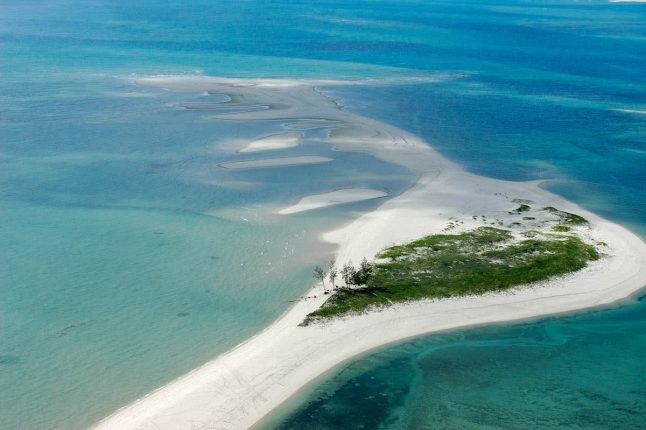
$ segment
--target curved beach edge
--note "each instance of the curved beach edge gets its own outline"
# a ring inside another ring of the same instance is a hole
[[[100,429],[195,428],[196,424],[225,429],[238,429],[251,427],[312,380],[340,363],[377,347],[419,335],[477,325],[526,319],[608,305],[632,295],[644,286],[646,279],[646,246],[643,241],[625,228],[596,216],[531,184],[500,181],[478,177],[462,172],[444,172],[433,178],[423,176],[415,187],[341,229],[326,234],[325,239],[339,244],[338,258],[356,259],[388,244],[400,242],[437,231],[437,226],[429,217],[447,218],[447,206],[433,204],[428,198],[438,193],[449,194],[449,184],[460,189],[460,201],[468,201],[468,196],[463,194],[468,185],[481,189],[481,193],[473,196],[473,203],[500,200],[500,192],[518,194],[544,205],[551,205],[584,215],[591,223],[591,231],[595,238],[606,243],[605,257],[577,273],[506,293],[464,297],[399,305],[379,311],[304,327],[298,326],[306,315],[319,307],[327,297],[322,295],[318,286],[309,295],[318,294],[318,298],[300,302],[264,331],[230,351],[119,411],[94,427]],[[478,212],[487,212],[487,207],[473,208]]]
[[[516,200],[531,201],[532,206],[539,208],[550,206],[584,216],[591,224],[581,233],[587,241],[599,244],[603,257],[576,273],[502,293],[400,304],[379,311],[332,320],[325,323],[299,327],[306,315],[319,308],[328,297],[316,285],[307,295],[317,297],[299,301],[280,318],[260,333],[233,349],[118,411],[91,428],[98,429],[192,429],[197,428],[240,429],[252,427],[311,381],[341,363],[375,348],[416,336],[477,325],[522,320],[609,305],[636,294],[646,283],[646,244],[631,232],[539,187],[537,182],[509,182],[472,175],[444,159],[414,136],[388,125],[351,114],[344,114],[343,120],[347,122],[349,116],[362,127],[378,127],[380,139],[385,135],[400,148],[412,146],[432,169],[422,173],[416,185],[400,195],[384,202],[378,209],[361,216],[347,225],[323,235],[322,239],[337,245],[337,261],[341,263],[369,258],[385,247],[442,231],[449,220],[461,220],[463,230],[482,225],[482,217],[508,221]],[[336,135],[337,145],[352,149],[350,140],[357,140],[353,128],[346,128],[345,135]],[[395,162],[403,161],[402,150],[397,149]],[[387,159],[389,155],[378,148],[376,155]],[[391,135],[404,140],[390,139]]]

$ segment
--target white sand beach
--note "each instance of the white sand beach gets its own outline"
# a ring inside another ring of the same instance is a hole
[[[333,161],[333,158],[318,156],[300,156],[298,157],[283,157],[263,159],[229,162],[219,164],[220,167],[228,169],[243,169],[266,168],[271,168],[293,166],[325,163]]]
[[[497,322],[519,320],[607,305],[630,296],[646,285],[646,244],[631,232],[540,188],[537,182],[509,182],[472,175],[445,159],[414,135],[380,122],[343,111],[309,85],[290,86],[281,81],[272,87],[270,82],[255,86],[231,87],[231,91],[243,90],[248,103],[266,103],[269,97],[287,108],[240,114],[238,119],[267,118],[318,118],[337,121],[344,125],[331,133],[330,141],[341,150],[367,151],[382,159],[408,167],[421,175],[416,185],[402,194],[386,201],[376,210],[324,235],[323,239],[337,245],[337,263],[358,262],[364,257],[371,258],[384,247],[442,231],[450,220],[461,220],[460,230],[493,222],[510,223],[516,199],[528,200],[536,208],[551,206],[582,215],[590,221],[590,227],[577,227],[582,238],[599,245],[604,256],[579,272],[535,285],[520,287],[509,292],[398,305],[382,310],[303,327],[297,326],[308,313],[318,308],[327,298],[319,285],[304,295],[318,297],[299,301],[279,319],[259,334],[226,353],[120,410],[96,425],[95,429],[244,429],[252,426],[308,383],[338,364],[377,347],[411,337],[444,330]],[[184,77],[176,87],[172,78],[162,82],[157,77],[154,84],[177,90],[212,90],[226,93],[230,83],[214,78],[188,84]]]
[[[285,215],[308,211],[331,206],[379,198],[389,196],[386,192],[378,190],[362,188],[348,188],[301,198],[296,204],[278,211],[279,214]]]
[[[268,151],[297,147],[302,139],[302,133],[294,132],[284,132],[286,133],[275,134],[254,140],[238,151],[244,153]]]

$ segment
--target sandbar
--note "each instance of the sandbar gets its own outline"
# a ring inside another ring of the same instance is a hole
[[[282,157],[262,159],[251,160],[231,162],[222,163],[218,165],[223,168],[230,169],[246,169],[267,168],[271,168],[293,166],[317,164],[325,163],[333,161],[333,158],[318,156],[298,156],[294,157]]]
[[[238,151],[243,153],[267,151],[291,148],[298,146],[302,138],[302,134],[298,132],[286,132],[284,133],[276,134],[257,139],[251,142],[243,148]]]
[[[601,244],[604,256],[577,273],[501,293],[399,304],[381,311],[346,317],[304,327],[298,326],[308,314],[322,305],[327,298],[319,284],[303,295],[315,298],[300,300],[276,321],[260,333],[233,349],[118,411],[96,425],[95,429],[185,429],[210,428],[239,430],[251,427],[307,384],[336,365],[375,348],[415,336],[456,328],[533,318],[612,304],[633,295],[646,284],[646,244],[631,232],[539,187],[539,182],[510,182],[473,175],[440,155],[418,137],[390,125],[344,111],[313,88],[320,83],[288,85],[283,82],[244,85],[240,79],[234,84],[221,78],[201,79],[193,83],[182,78],[179,86],[186,90],[243,91],[242,97],[249,103],[265,102],[272,98],[291,106],[283,111],[248,112],[230,116],[242,120],[294,118],[294,112],[301,112],[304,119],[323,118],[341,123],[331,134],[330,139],[340,150],[365,151],[390,162],[403,165],[420,175],[416,185],[346,225],[324,234],[321,239],[337,245],[336,258],[338,264],[372,257],[383,248],[442,231],[449,220],[462,220],[461,228],[467,229],[482,225],[484,219],[509,223],[518,199],[531,200],[536,207],[552,206],[584,216],[591,224],[580,233],[587,241]]]
[[[363,188],[348,188],[320,194],[308,196],[301,198],[296,204],[278,211],[278,213],[284,215],[291,214],[318,209],[320,208],[349,203],[380,198],[388,196],[388,193],[378,190]]]

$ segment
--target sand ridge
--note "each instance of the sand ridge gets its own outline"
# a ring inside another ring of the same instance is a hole
[[[318,156],[295,156],[293,157],[283,157],[237,161],[221,163],[217,166],[227,169],[246,169],[267,168],[271,168],[293,166],[317,164],[325,163],[333,161],[333,158]]]
[[[250,142],[244,147],[237,152],[244,153],[259,152],[276,150],[297,147],[300,143],[303,136],[301,132],[286,132],[284,133],[274,134],[257,139]]]
[[[388,196],[388,193],[378,190],[363,188],[348,188],[330,192],[308,196],[301,198],[296,204],[280,210],[279,209],[278,214],[286,215],[313,210],[326,207],[354,202],[376,199]]]

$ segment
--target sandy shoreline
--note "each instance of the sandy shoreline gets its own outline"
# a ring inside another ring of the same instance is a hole
[[[389,125],[343,111],[308,85],[282,80],[273,87],[271,81],[242,87],[212,78],[191,83],[182,78],[179,84],[170,80],[161,83],[158,78],[154,84],[182,90],[211,89],[225,93],[230,89],[251,105],[266,102],[269,95],[281,108],[276,111],[248,112],[232,115],[230,119],[274,118],[297,119],[293,114],[299,110],[303,118],[317,118],[339,122],[344,126],[330,132],[330,142],[342,150],[367,151],[390,162],[404,165],[421,175],[415,186],[347,225],[324,235],[323,239],[338,246],[337,261],[342,263],[372,256],[384,247],[441,231],[450,219],[464,221],[459,228],[466,229],[492,222],[509,223],[515,199],[530,200],[535,208],[550,206],[583,215],[592,224],[579,232],[588,242],[605,243],[599,250],[607,255],[576,274],[504,293],[406,304],[363,315],[305,327],[297,327],[308,313],[318,308],[326,298],[318,286],[313,289],[318,298],[298,302],[273,324],[244,343],[117,412],[96,425],[100,429],[243,429],[252,426],[308,383],[337,364],[377,347],[411,337],[444,330],[496,322],[510,321],[566,312],[609,304],[629,296],[646,285],[646,244],[631,232],[540,188],[536,182],[509,182],[472,175],[439,155],[417,137]]]

